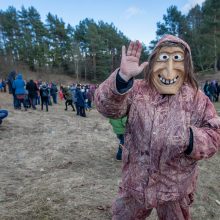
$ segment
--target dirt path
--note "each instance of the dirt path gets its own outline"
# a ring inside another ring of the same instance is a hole
[[[70,109],[66,112],[63,105],[59,104],[50,108],[48,112],[41,112],[40,110],[16,111],[11,107],[11,96],[0,93],[0,105],[4,108],[9,110],[9,116],[0,127],[0,220],[51,220],[87,220],[91,219],[98,220],[111,220],[110,207],[113,199],[117,193],[118,183],[120,179],[120,171],[121,163],[114,160],[117,143],[116,139],[107,120],[94,110],[87,112],[88,118],[82,118],[75,115]],[[192,215],[194,220],[220,220],[220,206],[215,202],[220,199],[220,154],[210,160],[200,163],[201,174],[200,175],[198,191],[195,202],[192,209]],[[149,220],[157,219],[154,212]]]

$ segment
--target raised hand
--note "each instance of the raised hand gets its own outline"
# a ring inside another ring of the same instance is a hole
[[[128,48],[127,52],[126,54],[126,50],[125,46],[122,46],[122,57],[120,67],[120,71],[119,73],[122,78],[126,81],[128,81],[128,80],[142,72],[142,70],[146,67],[148,63],[147,62],[143,62],[140,66],[139,64],[140,56],[141,56],[142,46],[140,42],[138,41],[135,42],[131,41]]]

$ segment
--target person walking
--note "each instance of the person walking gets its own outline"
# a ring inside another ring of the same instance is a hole
[[[36,110],[36,104],[38,93],[38,88],[35,82],[32,79],[27,83],[26,88],[28,92],[28,98],[33,109]]]
[[[68,109],[69,104],[71,106],[73,111],[75,111],[74,105],[73,104],[73,100],[72,93],[70,89],[71,88],[66,87],[62,87],[62,91],[65,101],[65,111],[69,110]]]
[[[8,90],[10,95],[11,93],[13,97],[13,103],[14,109],[18,109],[18,101],[15,94],[15,89],[13,87],[13,83],[16,77],[16,73],[17,72],[13,71],[9,73],[8,76],[7,80],[8,86]]]

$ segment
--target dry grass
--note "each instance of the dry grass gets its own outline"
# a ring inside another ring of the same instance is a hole
[[[110,220],[111,216],[110,209],[112,201],[117,193],[120,174],[121,163],[114,160],[117,145],[117,141],[107,120],[103,117],[95,110],[87,112],[88,118],[77,117],[73,111],[64,111],[64,104],[60,102],[58,105],[49,108],[49,112],[41,112],[40,110],[16,111],[12,108],[11,101],[12,103],[11,95],[0,93],[1,106],[9,110],[9,115],[0,127],[0,212],[0,220],[101,220]],[[192,208],[192,220],[219,220],[220,210],[216,200],[220,200],[220,171],[219,167],[220,161],[220,156],[219,154],[208,160],[199,162],[200,175],[198,183],[198,188],[195,201]],[[156,220],[155,210],[149,220]],[[217,109],[220,109],[220,103],[216,103]]]
[[[220,102],[216,102],[218,103],[214,103],[216,109],[220,116]]]

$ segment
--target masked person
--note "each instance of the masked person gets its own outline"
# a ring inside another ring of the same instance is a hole
[[[187,43],[180,39],[171,35],[166,35],[157,44],[149,58],[149,63],[145,62],[139,65],[142,46],[139,42],[131,42],[127,51],[123,45],[122,50],[121,67],[111,74],[109,78],[100,85],[96,92],[95,100],[98,111],[107,117],[118,118],[128,115],[122,159],[123,163],[122,172],[122,182],[120,183],[118,195],[113,204],[112,211],[114,220],[124,220],[145,219],[155,207],[160,220],[191,220],[189,208],[193,200],[198,172],[198,161],[212,157],[220,148],[220,120],[213,105],[207,96],[199,90],[193,74],[193,67],[190,49]],[[145,67],[146,76],[144,80],[134,80],[135,76],[142,72]]]

